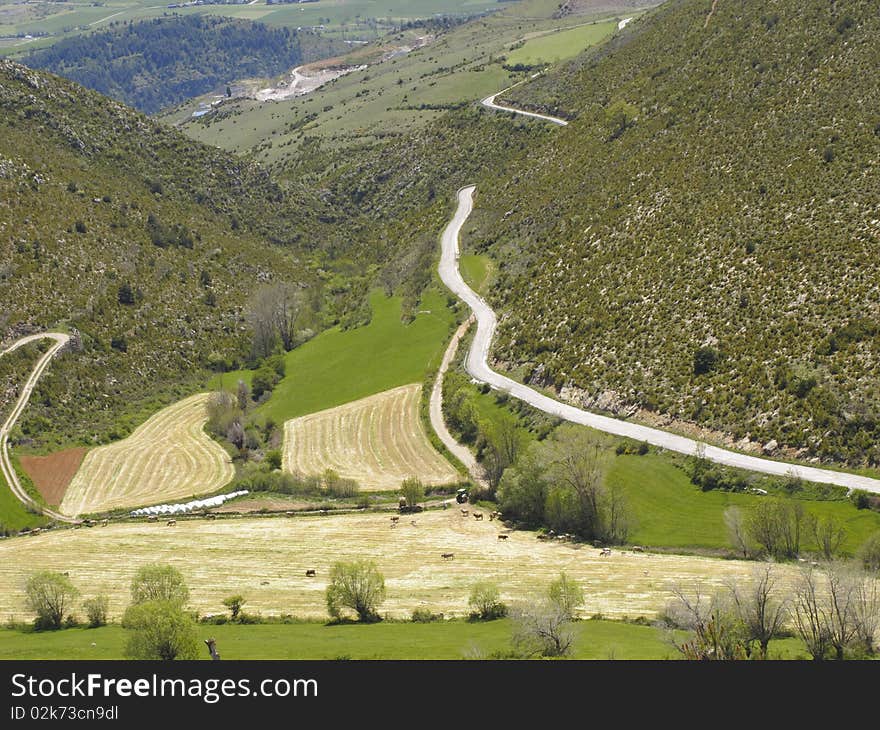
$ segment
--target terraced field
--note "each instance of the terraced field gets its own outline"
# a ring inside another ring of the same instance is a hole
[[[446,484],[458,482],[462,477],[434,448],[429,441],[419,416],[421,384],[411,384],[389,390],[340,406],[290,420],[285,423],[283,466],[285,470],[319,474],[329,467],[345,477],[356,479],[364,490],[385,490],[397,488],[406,477],[416,476],[427,484]]]
[[[160,523],[130,522],[101,527],[59,530],[0,541],[0,616],[27,619],[22,587],[27,574],[36,567],[67,572],[85,597],[102,593],[109,595],[111,616],[118,617],[129,603],[129,583],[138,566],[155,561],[169,562],[181,570],[191,590],[191,605],[203,613],[224,613],[223,598],[239,593],[247,597],[247,611],[268,615],[290,613],[299,617],[327,618],[324,596],[329,569],[334,561],[366,556],[374,559],[386,579],[387,599],[381,610],[393,616],[408,617],[414,608],[425,607],[451,615],[465,615],[471,586],[480,579],[496,580],[506,600],[525,599],[544,589],[563,569],[580,583],[586,596],[583,616],[599,613],[611,618],[653,616],[665,605],[676,582],[691,589],[702,583],[707,590],[728,580],[748,581],[756,565],[744,561],[617,551],[605,558],[592,546],[537,541],[532,532],[511,532],[505,541],[497,537],[506,530],[496,521],[477,521],[455,507],[403,517],[393,530],[387,513],[213,520],[179,519],[173,528]],[[798,571],[795,566],[780,566],[783,591]],[[315,578],[304,577],[310,567],[318,571]],[[443,560],[443,552],[454,552],[454,559]]]
[[[128,438],[90,451],[68,487],[61,504],[61,511],[70,515],[93,513],[123,507],[132,507],[186,498],[215,491],[233,478],[234,470],[227,453],[203,431],[207,418],[205,405],[210,394],[201,393],[178,402],[158,412],[133,432]]]

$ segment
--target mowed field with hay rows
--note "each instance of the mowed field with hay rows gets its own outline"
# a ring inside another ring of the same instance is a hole
[[[227,453],[205,433],[203,427],[207,420],[206,404],[210,394],[202,393],[187,398],[157,412],[125,439],[90,451],[68,486],[61,504],[61,511],[72,516],[183,499],[217,490],[233,478],[234,468]]]
[[[431,485],[455,483],[463,479],[430,443],[419,415],[421,384],[412,384],[393,389],[337,407],[287,421],[284,430],[283,468],[287,471],[314,474],[331,468],[344,477],[355,479],[363,490],[388,490],[397,488],[404,479],[414,476]]]
[[[223,599],[233,594],[244,594],[249,612],[267,615],[292,614],[298,617],[326,618],[325,591],[330,568],[336,560],[373,558],[386,579],[387,597],[380,613],[403,618],[419,607],[458,616],[467,614],[470,589],[477,580],[496,580],[505,600],[525,599],[540,592],[563,570],[581,583],[587,600],[581,614],[614,617],[654,616],[665,607],[675,583],[693,589],[702,584],[707,591],[729,580],[748,581],[756,567],[755,563],[699,557],[613,551],[611,557],[601,557],[598,549],[582,544],[538,541],[533,532],[508,532],[496,521],[477,521],[456,507],[401,517],[397,528],[392,528],[388,513],[365,513],[353,515],[227,519],[221,520],[179,519],[173,528],[161,523],[130,522],[101,527],[58,530],[0,541],[0,616],[28,619],[22,587],[30,571],[36,568],[66,572],[85,597],[108,594],[111,616],[119,617],[129,603],[129,584],[137,568],[149,562],[167,562],[181,570],[191,590],[191,606],[203,613],[224,613]],[[779,566],[783,592],[798,573],[795,566]],[[306,578],[306,569],[316,569],[316,578]],[[440,555],[452,551],[452,560]]]

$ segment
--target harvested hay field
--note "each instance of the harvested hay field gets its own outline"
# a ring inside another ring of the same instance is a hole
[[[103,527],[58,530],[0,541],[0,616],[27,619],[22,587],[29,572],[37,568],[66,572],[85,597],[102,593],[109,595],[111,615],[119,617],[129,601],[128,586],[135,571],[145,563],[163,560],[181,569],[189,585],[192,606],[203,613],[223,613],[222,599],[237,592],[247,597],[247,611],[269,615],[289,613],[299,617],[326,618],[324,591],[333,561],[365,557],[374,559],[386,579],[387,599],[380,611],[398,617],[408,617],[414,608],[427,608],[450,615],[466,615],[469,592],[476,580],[496,580],[506,600],[522,599],[541,591],[563,570],[580,582],[586,598],[583,616],[599,613],[611,618],[653,616],[664,607],[673,585],[714,587],[729,579],[748,580],[756,566],[745,561],[614,551],[602,558],[598,549],[583,544],[539,542],[533,532],[510,532],[506,540],[498,540],[498,534],[508,534],[499,522],[462,515],[458,507],[402,516],[394,529],[387,513],[208,520],[179,518],[173,528],[160,523],[125,522]],[[782,566],[782,591],[798,572],[796,567]],[[306,578],[306,569],[316,569],[317,577]],[[451,560],[440,557],[445,552],[455,553]]]
[[[22,467],[48,505],[57,506],[61,503],[67,488],[80,466],[87,452],[87,448],[72,448],[44,456],[34,456],[22,455],[19,459]]]
[[[320,473],[329,468],[338,472],[341,476],[358,480],[362,490],[389,490],[397,488],[405,478],[415,476],[427,484],[435,485],[457,483],[462,477],[429,442],[419,415],[421,384],[413,384],[396,388],[337,407],[290,420],[285,423],[283,466],[285,470],[306,473]]]
[[[72,516],[121,508],[134,507],[190,498],[217,490],[233,478],[235,470],[227,453],[203,431],[207,419],[206,404],[209,394],[201,393],[190,397],[159,411],[125,439],[90,451],[68,487],[61,505],[61,511]]]

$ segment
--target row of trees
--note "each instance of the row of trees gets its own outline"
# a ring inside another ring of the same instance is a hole
[[[817,515],[809,513],[797,499],[767,498],[760,501],[748,510],[735,506],[728,507],[723,514],[730,543],[739,555],[745,559],[770,558],[779,561],[792,560],[799,557],[805,543],[809,542],[818,556],[828,562],[841,553],[847,534],[846,527],[840,519],[831,514]],[[858,557],[868,569],[880,562],[880,531],[868,538],[858,551]]]
[[[605,543],[618,544],[626,542],[633,519],[622,490],[614,484],[606,484],[605,477],[609,452],[595,436],[576,426],[564,425],[557,428],[549,438],[533,443],[503,475],[498,492],[498,501],[504,516],[530,528],[548,527],[560,533],[570,533],[587,540],[599,540]]]
[[[803,568],[792,586],[782,586],[777,570],[772,564],[765,564],[755,571],[752,581],[744,587],[734,583],[709,595],[674,588],[674,597],[667,607],[662,622],[669,640],[686,659],[706,660],[767,659],[770,640],[793,634],[801,639],[808,653],[814,660],[860,658],[873,655],[876,649],[877,633],[880,628],[880,593],[876,572],[866,571],[857,564],[830,560],[819,568],[810,564]],[[676,630],[686,629],[689,633],[682,639]]]

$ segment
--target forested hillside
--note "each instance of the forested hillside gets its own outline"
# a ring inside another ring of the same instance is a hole
[[[337,41],[328,40],[308,31],[297,31],[286,28],[271,28],[261,23],[202,15],[186,15],[135,22],[111,24],[108,30],[67,39],[45,49],[32,52],[24,60],[29,67],[52,71],[148,113],[154,113],[163,108],[206,93],[242,78],[274,76],[307,61],[332,55],[346,46]]]
[[[501,269],[494,300],[502,313],[496,357],[528,379],[563,389],[563,396],[591,407],[687,421],[725,432],[747,449],[762,443],[768,452],[876,466],[880,461],[880,111],[874,101],[880,98],[880,16],[870,0],[736,0],[673,0],[634,22],[609,45],[512,92],[508,100],[566,114],[574,121],[480,192],[483,218],[472,245],[496,255]]]
[[[325,204],[304,189],[281,190],[264,171],[227,153],[198,144],[136,112],[64,80],[4,60],[0,63],[0,337],[57,327],[76,328],[80,334],[77,351],[63,356],[46,372],[21,423],[23,437],[88,443],[117,437],[161,403],[202,386],[213,368],[233,365],[250,356],[252,334],[244,315],[248,300],[259,287],[285,282],[307,295],[301,327],[319,328],[346,307],[347,280],[319,267],[328,250],[345,251],[350,238],[342,221],[332,225]]]

